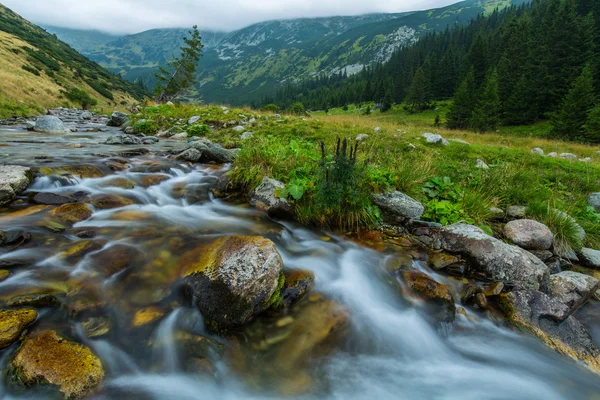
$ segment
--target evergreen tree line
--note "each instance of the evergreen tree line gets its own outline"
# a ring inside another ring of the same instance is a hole
[[[398,49],[388,62],[368,67],[348,78],[343,72],[297,84],[288,84],[279,88],[273,97],[261,99],[263,104],[275,103],[285,108],[296,102],[301,102],[312,110],[343,106],[352,103],[375,102],[383,105],[383,110],[390,108],[392,103],[405,103],[410,110],[418,112],[430,107],[435,100],[455,99],[446,120],[448,127],[481,131],[494,130],[499,124],[510,125],[530,124],[543,119],[552,119],[553,135],[576,140],[600,142],[598,98],[600,93],[600,0],[534,0],[530,3],[494,12],[486,17],[480,16],[467,25],[448,28],[442,32],[425,34],[416,44]]]

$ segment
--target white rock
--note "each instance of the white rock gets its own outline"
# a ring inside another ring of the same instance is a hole
[[[425,138],[427,143],[436,144],[441,144],[445,146],[449,145],[449,142],[440,135],[438,134],[429,133],[425,133],[421,136]]]
[[[244,131],[246,129],[242,126],[238,126],[240,125],[233,127],[233,131],[236,132],[240,133]]]
[[[558,154],[556,152],[552,152],[548,154],[549,157],[554,158],[558,156]]]
[[[577,160],[578,158],[575,154],[569,153],[562,153],[558,156],[561,158],[573,160]]]
[[[367,139],[370,136],[367,134],[361,134],[357,135],[355,140],[359,142],[361,142]]]
[[[531,153],[542,155],[544,155],[544,153],[543,149],[539,148],[533,148],[531,151]]]
[[[186,140],[188,137],[188,133],[186,132],[182,132],[177,134],[176,134],[170,137],[170,139],[177,140]]]
[[[241,140],[246,140],[252,138],[254,134],[253,132],[244,132],[241,136]]]
[[[564,271],[550,276],[550,280],[552,291],[552,297],[558,300],[569,307],[571,314],[575,311],[588,300],[595,292],[598,288],[599,280],[591,276],[571,271]]]
[[[374,127],[374,132],[376,133],[381,131],[381,128],[380,127],[376,127],[375,129]]]
[[[489,166],[482,160],[477,158],[475,167],[481,169],[488,170],[489,168]]]

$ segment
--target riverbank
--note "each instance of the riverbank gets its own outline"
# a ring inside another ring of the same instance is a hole
[[[427,144],[421,133],[388,132],[386,127],[342,126],[311,118],[279,116],[218,107],[194,108],[163,106],[129,117],[118,114],[63,121],[70,133],[57,134],[28,132],[23,125],[1,129],[0,136],[5,163],[25,167],[28,186],[0,211],[2,230],[0,298],[5,320],[20,321],[2,354],[2,367],[11,371],[5,390],[12,395],[52,396],[51,387],[78,397],[93,393],[101,397],[197,393],[201,391],[232,398],[294,395],[321,398],[373,396],[427,398],[441,394],[460,397],[466,388],[489,394],[490,387],[506,387],[512,397],[584,398],[600,388],[598,376],[504,327],[514,325],[539,337],[546,344],[598,371],[597,327],[596,272],[556,254],[555,235],[517,215],[482,220],[502,241],[472,226],[423,220],[430,206],[426,192],[410,192],[412,201],[395,194],[389,208],[375,196],[369,205],[378,206],[384,224],[356,232],[314,229],[293,223],[304,196],[316,196],[317,187],[307,186],[300,197],[288,177],[318,179],[321,157],[318,141],[364,134],[352,169],[369,158],[370,164],[352,178],[368,179],[359,186],[381,196],[408,187],[443,192],[438,188],[405,180],[410,168],[397,169],[392,154],[405,156],[418,170],[423,156],[432,157],[428,171],[447,171],[435,165],[461,159],[453,141]],[[553,165],[550,171],[531,172],[526,176],[551,176],[557,183],[569,178],[559,195],[581,205],[588,201],[583,193],[568,195],[567,190],[592,189],[598,161],[560,160],[519,149],[481,151],[479,145],[458,143],[463,155],[454,175],[464,174],[472,159],[487,154],[513,155],[507,168]],[[40,386],[27,377],[44,373],[31,360],[45,346],[68,365],[85,357],[91,366],[86,377],[60,372],[58,378],[42,375],[52,385]],[[474,168],[463,179],[481,179],[499,166],[484,159],[490,169]],[[57,337],[82,347],[78,355],[54,344]],[[457,179],[450,191],[467,191],[464,181]],[[18,382],[33,384],[33,388],[22,390]],[[567,393],[561,385],[567,380],[571,385]],[[523,205],[506,201],[496,206]]]

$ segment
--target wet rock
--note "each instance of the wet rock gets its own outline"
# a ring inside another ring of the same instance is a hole
[[[39,172],[45,176],[58,175],[71,175],[82,179],[89,178],[99,178],[105,175],[97,166],[91,165],[65,165],[67,166],[51,167],[45,167],[39,168]]]
[[[203,154],[198,162],[205,163],[213,162],[220,164],[229,163],[233,161],[234,157],[233,153],[229,150],[224,149],[221,145],[213,143],[206,139],[201,139],[189,144],[186,150],[192,148]]]
[[[105,275],[109,276],[122,271],[130,267],[137,265],[141,260],[141,253],[135,248],[131,246],[123,244],[115,244],[91,255],[89,257],[94,269],[101,272]]]
[[[34,128],[34,131],[42,133],[69,133],[71,132],[70,128],[65,125],[59,117],[53,116],[40,116],[36,121]]]
[[[289,307],[302,299],[313,289],[315,281],[315,276],[313,272],[305,270],[300,270],[296,269],[294,270],[288,270],[284,271],[285,281],[281,293],[281,297],[285,306]]]
[[[529,250],[529,252],[544,262],[548,261],[549,259],[553,257],[553,253],[551,251],[547,250]]]
[[[36,320],[37,316],[37,312],[32,309],[21,309],[17,310],[0,310],[0,349],[6,348],[19,339],[26,327]]]
[[[502,282],[496,282],[484,289],[483,294],[487,297],[492,297],[500,295],[503,291],[505,286]]]
[[[142,142],[142,144],[150,145],[159,142],[159,140],[157,137],[153,136],[146,136],[141,138]]]
[[[437,270],[441,270],[446,268],[451,265],[459,263],[461,260],[460,258],[450,254],[444,253],[433,253],[428,257],[428,262],[433,268]]]
[[[97,209],[101,209],[102,210],[107,209],[111,209],[124,207],[135,204],[132,200],[124,197],[112,194],[100,194],[94,196],[90,199],[90,203]]]
[[[221,175],[215,184],[211,189],[211,191],[216,198],[224,198],[239,191],[240,188],[234,186],[231,181],[231,177],[229,173],[224,173],[226,174]]]
[[[440,135],[438,134],[429,133],[425,133],[421,136],[426,140],[427,143],[436,144],[440,144],[444,146],[450,145],[449,144],[449,142]]]
[[[280,292],[284,282],[283,272],[283,262],[273,242],[262,237],[229,236],[217,240],[205,248],[201,247],[184,254],[180,260],[181,273],[185,286],[185,293],[194,302],[208,322],[208,326],[218,331],[242,325],[247,322],[279,300]]]
[[[125,113],[121,112],[114,112],[111,116],[110,120],[107,124],[108,126],[119,127],[123,126],[125,123],[129,121],[129,115]]]
[[[279,215],[292,213],[292,208],[288,201],[285,199],[277,197],[276,190],[285,188],[285,185],[281,182],[267,177],[263,177],[262,183],[253,191],[250,197],[250,204],[271,214]]]
[[[92,209],[88,206],[84,204],[65,204],[53,210],[52,210],[50,214],[61,222],[69,224],[73,224],[87,219],[92,216]]]
[[[9,231],[4,234],[4,242],[3,244],[7,246],[11,246],[13,249],[17,247],[30,241],[32,237],[31,233],[23,231]],[[0,245],[2,244],[0,241]]]
[[[146,148],[137,148],[135,149],[131,149],[119,152],[118,154],[123,157],[135,157],[150,153],[150,150]]]
[[[589,300],[591,296],[598,290],[599,280],[591,276],[571,271],[564,271],[557,274],[551,275],[550,280],[552,292],[552,297],[558,300],[568,306],[571,314],[577,310],[582,305]]]
[[[171,178],[167,175],[161,174],[154,174],[152,175],[144,175],[140,178],[139,179],[138,183],[141,187],[146,188],[157,185]]]
[[[29,185],[33,177],[33,173],[30,168],[16,165],[0,165],[0,206],[3,206],[12,202],[18,194],[22,193]]]
[[[600,213],[600,192],[596,193],[592,193],[588,198],[588,204],[596,210],[596,212]]]
[[[135,186],[135,182],[127,178],[123,177],[114,177],[116,178],[112,178],[98,185],[101,187],[115,187],[123,189],[133,189]]]
[[[471,225],[461,224],[455,224],[431,232],[433,247],[451,252],[463,254],[471,263],[470,268],[475,272],[483,273],[487,278],[512,284],[517,289],[528,289],[539,290],[549,292],[549,274],[548,267],[540,260],[527,251],[515,246],[509,245],[484,233],[480,228]]]
[[[375,204],[379,206],[384,213],[385,217],[393,222],[397,222],[398,220],[413,219],[420,219],[424,211],[424,207],[421,203],[400,192],[397,191],[389,193],[373,195]]]
[[[128,134],[120,133],[109,137],[105,142],[105,144],[110,145],[137,145],[142,144],[142,139],[138,137]]]
[[[592,249],[587,248],[583,248],[578,255],[579,260],[582,265],[591,268],[600,269],[600,251]]]
[[[133,318],[132,325],[135,328],[137,328],[155,323],[163,318],[165,314],[163,310],[158,307],[148,307],[139,310],[135,313]]]
[[[84,397],[100,384],[104,376],[104,371],[101,361],[89,348],[61,337],[54,331],[49,330],[40,332],[26,339],[12,362],[12,378],[26,385],[47,384],[56,386],[67,399],[75,399]]]
[[[175,156],[175,159],[189,162],[196,163],[200,161],[203,153],[193,148],[190,148]]]
[[[511,221],[506,224],[504,228],[504,235],[519,247],[529,250],[547,250],[551,248],[554,240],[554,235],[547,226],[536,221],[527,219],[521,219],[519,220]]]
[[[11,307],[25,307],[48,308],[55,308],[60,306],[63,298],[64,298],[64,293],[60,292],[50,292],[46,293],[40,293],[22,294],[11,297],[10,299],[2,303],[6,306]]]
[[[40,192],[35,195],[32,200],[36,203],[40,204],[51,205],[61,205],[74,202],[76,200],[68,196],[64,196],[48,192]]]
[[[507,216],[511,219],[520,219],[525,218],[526,214],[526,207],[522,206],[510,206],[507,210]]]
[[[0,270],[0,282],[2,282],[6,280],[11,274],[9,270],[3,269],[5,270]]]
[[[112,328],[112,319],[108,316],[101,316],[97,317],[90,317],[80,323],[82,327],[85,335],[89,338],[96,338],[105,336],[109,334]]]
[[[455,317],[455,302],[450,292],[446,286],[437,282],[422,272],[418,271],[405,271],[401,273],[403,280],[410,289],[413,292],[426,301],[428,305],[433,306],[435,311],[434,318],[439,321],[452,322]]]
[[[584,326],[570,314],[570,308],[558,300],[552,298],[545,294],[537,291],[514,291],[500,295],[500,305],[507,314],[508,320],[526,333],[530,333],[538,337],[547,345],[562,354],[584,362],[595,372],[600,373],[600,351],[596,346]]]

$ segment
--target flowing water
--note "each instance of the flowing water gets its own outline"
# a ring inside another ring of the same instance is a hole
[[[0,210],[0,228],[7,232],[23,230],[32,234],[32,240],[17,247],[0,248],[0,264],[11,267],[12,275],[0,284],[0,300],[4,301],[18,294],[53,293],[63,306],[43,308],[32,330],[51,328],[91,348],[101,359],[107,374],[102,387],[92,398],[164,399],[313,398],[350,399],[593,399],[600,395],[600,378],[575,362],[553,352],[537,341],[506,328],[500,322],[473,311],[450,324],[433,323],[417,300],[402,296],[388,273],[393,266],[408,263],[453,287],[461,282],[433,272],[418,249],[393,245],[377,251],[337,236],[272,219],[242,204],[228,204],[212,198],[208,189],[228,167],[189,166],[158,156],[142,156],[126,159],[129,169],[113,171],[107,167],[118,149],[97,144],[108,134],[74,134],[55,137],[31,135],[15,128],[0,130],[2,162],[49,168],[53,173],[36,179],[29,192],[49,192],[87,198],[109,194],[128,199],[131,204],[111,209],[95,208],[92,217],[60,233],[47,228],[51,208],[29,204],[26,194],[9,208]],[[208,333],[200,313],[187,305],[178,294],[177,265],[180,256],[223,235],[261,235],[275,241],[287,268],[312,270],[317,278],[313,294],[288,315],[304,324],[277,337],[283,316],[271,314],[260,318],[243,333],[223,338]],[[313,348],[306,343],[335,316],[318,314],[330,312],[330,303],[342,308],[349,321],[342,332]],[[43,388],[24,390],[4,378],[0,391],[6,398],[43,398],[55,395]],[[93,177],[83,178],[57,170],[57,166],[93,166]],[[18,345],[0,351],[0,363],[5,371]],[[130,190],[111,185],[116,176],[136,185]],[[125,268],[115,268],[113,253],[131,260]],[[152,149],[158,153],[174,145],[162,143]],[[311,354],[309,358],[295,352],[296,348]],[[82,143],[82,148],[69,148],[71,143]],[[144,316],[151,322],[135,323]]]

